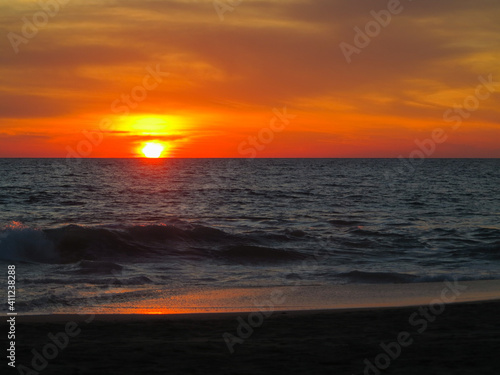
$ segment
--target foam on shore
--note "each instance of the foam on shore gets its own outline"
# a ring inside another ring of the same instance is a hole
[[[96,314],[189,314],[264,311],[288,311],[349,309],[411,306],[432,304],[483,301],[500,299],[500,280],[489,281],[449,281],[437,283],[393,284],[359,284],[328,286],[282,286],[262,288],[245,288],[189,290],[179,290],[175,294],[159,291],[155,298],[147,298],[133,302],[113,303],[83,308],[69,308],[65,311],[57,311],[61,314],[89,313]]]

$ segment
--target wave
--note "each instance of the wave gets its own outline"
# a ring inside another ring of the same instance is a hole
[[[231,261],[234,261],[240,263],[273,263],[277,262],[301,260],[307,258],[307,256],[296,251],[256,246],[250,246],[240,245],[238,246],[229,246],[218,252],[218,255]]]
[[[347,220],[337,219],[333,219],[328,221],[331,225],[336,226],[358,226],[363,224],[363,222],[356,220]]]
[[[491,274],[484,275],[478,274],[473,276],[469,275],[455,274],[454,273],[434,275],[417,275],[404,273],[390,272],[372,272],[355,270],[348,272],[335,274],[334,277],[348,283],[371,284],[397,284],[420,283],[431,283],[456,280],[461,281],[490,280],[495,280],[500,279],[500,274],[495,275]]]
[[[276,262],[303,259],[304,255],[299,252],[276,247],[262,246],[261,243],[273,242],[281,244],[288,241],[300,241],[306,232],[296,231],[285,231],[280,235],[275,235],[271,241],[267,233],[249,233],[245,235],[234,235],[215,228],[181,223],[176,225],[146,225],[103,227],[87,227],[71,225],[55,229],[35,229],[22,226],[9,226],[0,232],[0,259],[11,261],[20,261],[40,263],[59,264],[76,263],[77,267],[71,272],[81,274],[120,272],[121,266],[116,262],[131,260],[150,260],[160,256],[182,257],[187,259],[216,258],[242,263]]]
[[[465,236],[447,237],[442,244],[440,236],[422,241],[410,234],[362,229],[355,227],[340,230],[332,229],[334,235],[318,237],[313,229],[305,231],[294,227],[287,228],[279,224],[271,231],[250,230],[240,233],[234,233],[214,227],[192,224],[173,218],[168,224],[150,225],[122,225],[89,227],[73,225],[50,229],[35,229],[14,222],[0,230],[0,260],[53,264],[68,264],[73,266],[64,270],[67,274],[80,275],[98,275],[102,277],[122,272],[124,265],[136,262],[146,263],[159,261],[163,264],[177,267],[179,262],[212,261],[252,266],[261,264],[276,265],[301,261],[313,257],[313,253],[319,249],[329,254],[324,265],[330,267],[325,273],[349,282],[366,282],[370,283],[387,282],[416,282],[416,276],[398,273],[399,270],[388,265],[381,270],[391,272],[363,272],[355,268],[365,269],[372,265],[379,271],[381,262],[390,262],[394,260],[405,260],[412,270],[412,264],[427,268],[424,274],[457,271],[470,262],[487,273],[491,268],[488,263],[500,261],[500,231],[494,228],[482,228],[469,232],[472,239]],[[352,225],[353,221],[347,220],[336,224]],[[341,270],[351,271],[338,274],[337,266],[342,266]],[[462,273],[469,273],[464,269]]]
[[[466,247],[460,248],[454,248],[448,251],[449,254],[455,258],[471,259],[500,260],[500,240],[494,241],[483,241],[483,243],[479,243],[479,241],[470,241],[471,245]]]
[[[87,275],[98,274],[103,275],[116,274],[120,274],[123,269],[121,265],[113,262],[107,261],[96,261],[82,260],[74,265],[71,269],[66,271],[62,271],[62,273],[70,274],[83,275]]]
[[[81,309],[85,307],[93,307],[103,303],[110,304],[146,298],[151,298],[157,295],[156,289],[145,289],[140,286],[138,290],[124,290],[120,288],[109,290],[105,292],[101,291],[95,291],[91,295],[87,292],[83,293],[77,290],[61,290],[54,292],[43,291],[45,293],[34,296],[28,300],[20,300],[16,301],[16,306],[19,310],[30,311],[41,309],[45,311],[55,311],[72,307],[77,307]],[[129,283],[128,285],[141,285],[136,283]],[[112,283],[107,283],[107,285],[112,285]]]
[[[49,239],[43,231],[31,229],[23,226],[15,228],[8,228],[0,233],[0,258],[4,260],[13,261],[28,261],[46,263],[56,263],[59,257],[55,247],[54,242]]]
[[[409,274],[396,273],[392,272],[367,272],[355,270],[349,272],[336,274],[336,277],[346,280],[351,283],[379,283],[383,284],[392,283],[404,283],[415,282],[418,278],[417,276]]]
[[[76,278],[59,277],[53,276],[55,277],[30,278],[30,279],[23,280],[23,283],[29,285],[58,284],[64,286],[69,284],[76,285],[82,285],[86,284],[90,285],[121,286],[134,286],[153,285],[160,284],[146,276],[117,277],[110,277],[100,278],[92,277],[84,278],[86,277]]]

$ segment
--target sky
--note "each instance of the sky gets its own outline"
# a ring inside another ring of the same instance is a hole
[[[0,157],[137,157],[148,143],[162,145],[164,157],[367,157],[409,158],[448,157],[500,157],[500,2],[496,0],[279,0],[0,0]]]

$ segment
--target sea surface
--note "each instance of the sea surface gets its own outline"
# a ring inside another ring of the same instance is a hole
[[[420,161],[405,161],[393,159],[85,159],[80,161],[60,159],[0,159],[0,264],[7,275],[7,265],[16,264],[17,311],[28,313],[77,311],[91,308],[140,305],[140,301],[168,300],[185,292],[299,285],[304,286],[327,286],[347,284],[403,284],[449,280],[500,280],[500,159],[431,159]]]

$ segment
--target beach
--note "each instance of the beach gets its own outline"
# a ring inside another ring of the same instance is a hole
[[[500,375],[500,67],[500,1],[219,0],[10,0],[0,2],[0,158],[0,285],[1,375],[323,375]]]
[[[16,336],[16,362],[19,373],[29,374],[35,364],[43,374],[208,374],[474,374],[498,374],[498,349],[500,345],[500,323],[498,316],[500,301],[490,301],[447,304],[442,310],[422,312],[419,306],[384,308],[347,309],[312,311],[275,311],[261,321],[248,313],[175,314],[169,315],[42,315],[17,317]],[[56,343],[60,347],[55,358],[47,360],[46,355],[53,356]],[[65,341],[64,332],[70,333]]]
[[[236,159],[167,159],[152,162],[132,159],[84,159],[79,165],[62,168],[60,159],[1,159],[0,199],[5,203],[0,213],[0,263],[9,279],[2,289],[11,293],[3,308],[4,355],[1,374],[41,375],[218,374],[420,374],[498,374],[497,355],[500,342],[500,256],[500,228],[498,224],[498,160],[431,160],[418,168],[410,185],[401,174],[390,187],[381,176],[398,168],[398,159],[258,159],[251,163]]]

